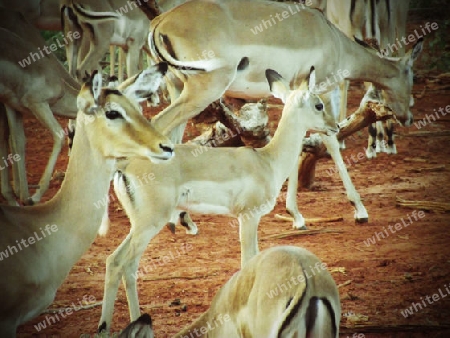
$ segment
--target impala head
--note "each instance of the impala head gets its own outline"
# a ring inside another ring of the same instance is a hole
[[[384,88],[382,93],[385,104],[391,108],[397,119],[402,125],[409,126],[413,123],[413,115],[410,110],[411,102],[411,96],[413,85],[413,64],[420,54],[423,48],[423,38],[420,38],[411,50],[410,49],[403,57],[386,57],[378,51],[377,54],[385,59],[393,62],[393,65],[398,68],[397,74],[390,80],[391,84],[390,88]],[[360,41],[355,39],[359,43],[367,47],[369,47]]]
[[[93,147],[100,150],[103,156],[112,158],[131,157],[140,157],[149,159],[155,162],[170,159],[173,155],[173,145],[171,141],[153,128],[149,121],[142,115],[138,101],[146,98],[150,90],[156,90],[167,69],[167,64],[159,64],[148,69],[116,88],[102,87],[102,79],[101,74],[95,72],[83,86],[77,98],[77,105],[79,110],[77,124],[84,120],[84,128]]]
[[[330,135],[335,134],[338,130],[338,126],[332,113],[327,111],[324,103],[320,96],[314,92],[315,84],[316,80],[314,67],[311,67],[310,75],[304,80],[298,89],[294,90],[290,90],[289,85],[276,71],[270,69],[266,70],[266,77],[269,83],[270,89],[274,96],[281,99],[285,104],[284,110],[294,110],[301,115],[301,120],[308,130],[323,133]]]

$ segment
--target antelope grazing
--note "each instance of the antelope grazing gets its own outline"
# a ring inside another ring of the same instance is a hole
[[[337,287],[326,267],[315,255],[303,248],[291,246],[278,246],[266,250],[251,259],[243,269],[235,273],[230,279],[216,294],[212,301],[210,308],[195,321],[174,336],[174,338],[193,337],[195,332],[195,337],[221,338],[225,337],[268,338],[278,337],[282,338],[293,337],[339,337],[339,325],[341,313],[339,294]],[[134,337],[128,333],[140,330],[148,330],[148,337],[153,337],[150,315],[144,314],[125,329],[120,338]]]
[[[167,67],[163,64],[151,68],[143,73],[125,88],[113,89],[101,87],[101,76],[97,73],[82,88],[77,98],[77,129],[65,179],[58,193],[48,202],[35,206],[25,207],[1,206],[0,269],[4,277],[0,281],[2,296],[0,307],[0,331],[5,338],[15,337],[17,326],[40,314],[53,300],[57,289],[64,280],[75,263],[89,247],[95,238],[106,208],[94,204],[108,192],[111,178],[116,166],[116,159],[137,157],[160,161],[172,158],[173,148],[170,141],[152,128],[150,124],[141,114],[137,105],[119,90],[124,90],[129,95],[134,96],[155,87],[153,81],[158,83]]]
[[[20,13],[0,8],[0,40],[3,45],[9,47],[0,49],[0,103],[4,105],[8,122],[3,123],[4,128],[8,128],[11,135],[11,150],[14,155],[20,156],[21,160],[14,163],[14,187],[20,201],[33,203],[38,202],[48,188],[51,177],[56,161],[64,142],[64,132],[54,115],[72,118],[76,118],[76,97],[79,90],[79,84],[71,77],[53,54],[41,51],[47,45],[34,26],[28,23]],[[45,170],[39,182],[39,187],[29,201],[29,195],[25,164],[25,136],[23,128],[23,114],[32,114],[50,131],[53,139],[53,148]],[[10,204],[16,204],[16,199],[9,182],[8,170],[1,170],[2,182],[1,190],[3,195]],[[2,152],[7,152],[7,143],[2,143]]]
[[[348,38],[337,28],[329,23],[320,11],[308,8],[300,4],[290,4],[262,1],[224,1],[192,0],[156,17],[151,23],[149,39],[150,48],[156,59],[167,61],[172,74],[183,84],[183,88],[172,85],[171,94],[180,93],[168,107],[152,119],[152,124],[165,134],[171,133],[171,139],[179,143],[186,121],[204,109],[207,105],[224,95],[240,98],[261,98],[270,95],[269,88],[263,76],[265,68],[276,69],[291,85],[298,84],[307,75],[312,64],[318,69],[317,80],[326,91],[332,88],[343,79],[371,81],[384,90],[386,103],[397,114],[397,118],[408,126],[413,119],[408,106],[412,83],[412,65],[421,49],[421,43],[402,58],[381,58],[373,51],[363,47]],[[368,214],[352,183],[342,159],[335,137],[329,137],[327,148],[337,165],[349,199],[355,207],[355,220],[361,222],[368,221]],[[294,228],[304,228],[304,223],[295,200],[296,191],[291,190],[297,183],[291,182],[288,194],[294,202],[287,206],[294,218]],[[297,180],[297,170],[293,170],[289,178]],[[210,57],[204,57],[205,50]]]
[[[383,51],[380,55],[387,55],[386,50],[391,44],[395,46],[397,52],[397,56],[401,56],[405,55],[405,46],[402,44],[396,45],[398,40],[405,36],[406,32],[406,24],[409,5],[409,0],[401,1],[384,1],[366,0],[362,1],[346,0],[328,0],[327,13],[329,20],[345,33],[350,38],[354,37],[360,40],[368,39],[377,41],[380,47]],[[371,158],[376,157],[377,152],[384,151],[391,154],[397,153],[395,144],[393,138],[394,121],[390,120],[384,123],[385,127],[383,127],[383,122],[378,122],[369,126],[369,133],[368,146],[366,152],[366,157]],[[346,115],[348,80],[341,84],[341,97],[340,120],[344,119]],[[381,90],[371,85],[366,94],[369,97],[383,98]],[[387,147],[384,146],[384,137],[385,131],[387,136]],[[410,101],[411,107],[413,100]]]
[[[170,162],[153,165],[149,161],[133,160],[114,177],[115,192],[131,221],[131,230],[123,242],[107,259],[102,315],[99,326],[109,331],[114,308],[114,303],[121,276],[125,285],[131,320],[137,319],[140,315],[136,281],[136,275],[140,258],[150,241],[168,222],[175,223],[181,210],[204,214],[225,214],[238,218],[241,247],[241,264],[242,268],[258,251],[257,230],[261,217],[272,210],[282,185],[297,163],[302,147],[302,142],[307,130],[331,134],[335,133],[337,129],[333,116],[325,111],[322,99],[313,92],[315,85],[315,70],[310,71],[309,85],[305,79],[299,89],[290,92],[289,85],[274,70],[266,70],[266,76],[274,95],[286,102],[280,122],[272,140],[265,147],[256,149],[247,147],[231,148],[208,148],[198,155],[198,146],[183,144],[175,145],[175,156]]]
[[[130,77],[138,72],[139,56],[149,32],[149,19],[139,10],[134,2],[123,0],[93,1],[73,1],[65,0],[61,8],[61,14],[64,30],[66,34],[71,31],[78,31],[83,38],[67,42],[67,56],[70,74],[79,79],[86,73],[98,68],[99,64],[111,45],[117,45],[126,51],[126,59],[127,75]],[[158,14],[155,8],[153,16]]]

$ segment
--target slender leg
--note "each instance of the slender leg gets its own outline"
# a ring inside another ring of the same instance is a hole
[[[385,137],[383,122],[381,121],[377,121],[375,125],[376,125],[376,144],[375,149],[377,153],[382,152],[386,152]]]
[[[396,146],[394,140],[394,124],[392,120],[389,120],[385,122],[385,128],[387,136],[387,143],[386,152],[389,154],[397,154],[397,151]]]
[[[47,191],[58,156],[64,144],[64,133],[62,128],[55,118],[47,103],[39,103],[37,104],[29,104],[29,108],[40,122],[51,132],[53,140],[53,149],[44,172],[39,182],[39,187],[32,197],[32,202],[39,202],[43,194]]]
[[[288,179],[287,193],[286,204],[286,209],[289,214],[294,218],[293,226],[295,229],[299,229],[306,230],[307,228],[305,224],[305,220],[301,213],[299,212],[297,202],[298,177],[298,171],[300,167],[301,161],[301,156],[299,159],[298,166],[294,168],[290,175]]]
[[[364,222],[368,222],[368,214],[360,198],[360,196],[356,190],[352,182],[339,150],[339,145],[336,136],[331,136],[321,135],[322,139],[337,167],[345,188],[346,189],[347,197],[355,209],[355,215],[354,215],[356,222],[362,223]]]
[[[115,56],[115,47],[114,45],[110,45],[109,47],[110,61],[110,77],[113,77],[115,74],[116,54]]]
[[[254,256],[259,253],[258,242],[257,231],[261,215],[252,215],[250,218],[248,214],[245,214],[238,217],[239,224],[241,248],[241,268]]]
[[[10,145],[12,153],[19,155],[20,161],[15,161],[12,165],[13,171],[14,187],[15,193],[19,198],[22,203],[29,203],[29,193],[26,169],[25,152],[25,148],[26,140],[24,130],[22,114],[15,111],[9,107],[5,105],[7,115],[10,133]]]
[[[7,118],[6,107],[2,104],[0,104],[0,158],[6,159],[8,155],[9,133],[9,128]],[[2,162],[0,165],[1,192],[1,195],[5,198],[9,205],[18,205],[10,180],[10,173],[9,168],[5,167]]]
[[[366,151],[366,157],[369,159],[373,158],[377,156],[376,147],[376,138],[377,132],[375,123],[368,125],[368,135],[369,133],[368,140],[368,145]]]

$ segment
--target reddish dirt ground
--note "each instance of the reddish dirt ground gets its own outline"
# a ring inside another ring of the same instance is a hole
[[[274,210],[262,219],[259,228],[260,249],[281,245],[299,245],[311,250],[331,268],[342,268],[331,274],[338,285],[345,284],[339,288],[342,308],[341,337],[450,337],[450,233],[446,227],[450,224],[450,213],[423,211],[423,217],[415,221],[412,215],[415,209],[396,206],[396,198],[450,203],[450,113],[419,129],[433,134],[418,136],[418,127],[396,128],[397,155],[381,154],[373,160],[363,159],[353,164],[350,156],[363,152],[367,142],[366,130],[356,133],[342,153],[345,160],[349,159],[349,173],[369,213],[369,223],[355,224],[352,210],[338,174],[328,174],[334,165],[331,159],[321,159],[318,164],[313,189],[299,191],[298,205],[306,218],[342,216],[344,221],[311,225],[309,229],[327,229],[335,232],[306,235],[297,234],[281,239],[269,238],[274,235],[292,232],[291,224],[275,219],[275,213],[284,214],[284,201],[281,197]],[[170,337],[205,311],[217,291],[240,266],[240,249],[237,229],[230,225],[231,217],[206,216],[193,216],[201,232],[196,236],[188,236],[179,227],[175,236],[165,229],[152,240],[141,261],[141,268],[146,267],[147,272],[137,281],[142,311],[150,313],[153,319],[156,337]],[[74,308],[85,298],[98,302],[102,300],[106,257],[119,245],[129,231],[129,222],[117,201],[110,204],[111,229],[106,237],[99,237],[74,267],[60,288],[50,309]],[[51,313],[43,314],[18,329],[18,337],[94,337],[101,311],[100,305],[84,310],[79,310],[64,318]],[[49,133],[34,119],[26,118],[27,146],[27,163],[29,182],[36,185],[47,162],[52,143]],[[427,90],[421,98],[428,71],[421,72],[414,90],[416,104],[413,109],[417,121],[433,114],[435,109],[449,105],[449,90]],[[128,324],[129,318],[125,292],[121,285],[116,299],[112,332],[118,332]],[[403,219],[411,224],[368,247],[364,241]],[[405,318],[401,311],[438,293],[440,289],[442,294],[439,299]],[[352,87],[349,111],[354,111],[359,102],[354,93],[362,94],[359,87]],[[64,172],[68,161],[66,147],[57,163],[57,172]],[[60,186],[62,180],[55,178],[43,200],[51,198]],[[271,110],[271,131],[277,126],[280,110]],[[47,328],[38,332],[35,326],[47,320]],[[178,298],[182,305],[170,306]],[[195,133],[190,125],[188,133]]]

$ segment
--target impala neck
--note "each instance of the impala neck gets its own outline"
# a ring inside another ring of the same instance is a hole
[[[342,39],[341,51],[347,51],[342,53],[340,59],[341,60],[339,70],[346,71],[350,74],[345,79],[354,80],[358,80],[371,82],[383,89],[392,87],[391,80],[397,78],[399,75],[399,67],[397,62],[382,58],[370,51],[358,45],[348,38],[344,36]]]
[[[65,178],[59,191],[52,200],[43,205],[49,215],[48,219],[58,226],[58,230],[53,236],[58,236],[58,240],[53,243],[57,244],[52,248],[52,252],[57,253],[59,269],[54,270],[66,275],[70,269],[93,243],[105,212],[107,203],[102,203],[108,195],[110,183],[110,179],[114,169],[115,160],[104,158],[97,150],[90,146],[86,133],[83,119],[85,115],[79,112],[77,120],[77,127]]]
[[[303,140],[306,134],[307,129],[302,119],[302,111],[295,107],[288,101],[283,110],[278,126],[272,139],[268,145],[261,149],[262,154],[267,156],[273,164],[273,169],[275,173],[274,178],[277,185],[281,186],[296,165],[302,149]]]

